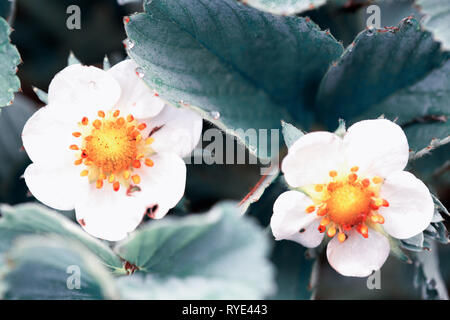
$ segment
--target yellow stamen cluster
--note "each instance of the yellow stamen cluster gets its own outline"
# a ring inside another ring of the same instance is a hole
[[[138,123],[134,117],[130,114],[125,117],[120,117],[120,110],[109,111],[111,112],[98,111],[98,118],[91,121],[84,116],[78,124],[80,130],[72,133],[73,136],[81,139],[80,143],[69,146],[70,149],[76,152],[75,166],[84,164],[85,168],[80,172],[80,176],[84,177],[88,177],[90,182],[95,184],[98,189],[102,188],[105,181],[109,182],[112,186],[114,191],[118,191],[121,185],[130,187],[131,183],[138,185],[141,181],[141,177],[137,174],[133,174],[134,170],[140,168],[142,164],[151,167],[154,165],[153,160],[149,158],[154,152],[150,146],[153,141],[152,137],[143,139],[142,132],[146,127],[146,123]]]
[[[315,213],[322,218],[318,229],[321,233],[326,232],[329,237],[334,237],[337,233],[339,242],[343,242],[347,239],[346,231],[350,231],[353,228],[364,237],[368,238],[368,225],[373,224],[384,224],[384,217],[376,211],[381,207],[389,207],[388,201],[378,196],[380,187],[383,181],[382,177],[374,177],[371,179],[359,177],[357,173],[359,169],[357,166],[351,168],[348,174],[340,176],[337,171],[333,170],[329,172],[330,181],[326,184],[318,184],[313,186],[312,192],[308,192],[315,204],[305,208],[306,213]]]

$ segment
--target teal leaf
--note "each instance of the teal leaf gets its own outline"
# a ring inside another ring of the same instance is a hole
[[[414,129],[407,130],[409,141],[414,150],[426,147],[433,138],[444,139],[448,136],[448,125],[445,121],[436,126],[433,120],[447,117],[449,112],[448,106],[450,77],[449,69],[450,65],[449,55],[441,51],[438,43],[434,42],[429,32],[423,31],[416,19],[406,18],[397,27],[386,29],[371,29],[361,32],[336,63],[328,71],[322,80],[316,100],[318,112],[331,128],[337,119],[342,117],[351,124],[361,119],[376,118],[384,114],[387,119],[395,120],[406,128],[420,122],[420,126],[429,131],[423,136],[416,134],[417,138],[414,137]]]
[[[215,205],[209,213],[181,218],[167,217],[162,220],[152,221],[116,246],[115,250],[121,257],[137,267],[141,271],[132,278],[120,279],[120,286],[126,298],[137,298],[135,288],[138,287],[142,298],[157,298],[164,297],[168,290],[163,287],[172,288],[172,299],[193,298],[201,298],[228,299],[261,299],[272,291],[273,287],[272,279],[273,271],[267,256],[270,248],[266,236],[258,226],[248,218],[241,217],[235,202],[226,202]],[[130,293],[126,288],[131,289]]]
[[[291,124],[286,122],[282,121],[282,132],[285,144],[289,148],[302,136],[305,134],[303,131],[297,128]]]
[[[127,48],[129,56],[137,62],[144,80],[164,99],[177,106],[191,108],[221,129],[234,136],[252,152],[263,158],[270,157],[269,149],[246,137],[246,131],[280,127],[280,120],[294,118],[304,127],[311,123],[311,113],[307,110],[313,103],[309,98],[316,89],[329,64],[341,54],[343,47],[327,32],[322,31],[308,18],[274,16],[239,4],[234,0],[212,1],[201,0],[197,1],[183,0],[178,1],[154,0],[146,4],[144,13],[133,15],[125,26],[129,38]]]
[[[20,81],[16,74],[18,65],[21,61],[19,53],[15,46],[11,44],[9,36],[11,32],[11,28],[7,22],[2,18],[0,16],[0,107],[11,104],[14,97],[14,93],[20,89]]]
[[[423,24],[426,29],[431,31],[436,40],[442,43],[442,47],[446,50],[450,50],[450,36],[449,32],[450,28],[450,2],[446,0],[416,0],[416,4],[421,8],[421,12],[425,13]]]
[[[57,300],[114,299],[118,299],[118,293],[114,285],[114,280],[110,274],[91,252],[74,242],[67,239],[54,237],[32,236],[19,239],[7,254],[8,262],[5,266],[0,283],[1,295],[3,299],[20,300],[38,299]]]
[[[263,11],[269,12],[273,14],[284,15],[289,15],[303,12],[304,11],[313,9],[326,3],[326,0],[246,0],[245,3],[253,7]]]
[[[70,51],[67,62],[68,67],[69,66],[75,64],[79,64],[81,63],[77,57],[76,57],[72,51]]]
[[[106,54],[103,60],[103,70],[107,71],[108,70],[111,68],[111,65],[108,57],[107,56]]]
[[[0,219],[0,253],[7,251],[11,246],[14,240],[21,236],[41,234],[48,235],[57,235],[63,238],[76,241],[86,247],[100,259],[104,265],[119,273],[124,272],[121,261],[108,246],[99,240],[89,235],[85,232],[77,225],[62,215],[41,205],[29,203],[13,206],[5,205],[1,205],[0,209],[2,216]]]
[[[2,0],[4,1],[0,1],[0,17],[1,17],[10,22],[11,17],[14,15],[15,7],[16,5],[15,0]]]

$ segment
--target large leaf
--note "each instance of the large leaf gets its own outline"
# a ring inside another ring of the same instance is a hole
[[[74,240],[82,244],[98,257],[108,267],[117,272],[124,271],[120,260],[109,247],[99,240],[90,236],[74,223],[62,215],[55,212],[40,205],[29,203],[14,206],[2,205],[0,209],[2,216],[0,219],[0,253],[7,251],[11,246],[14,240],[21,236],[39,234],[58,235],[66,239]]]
[[[383,114],[392,120],[397,118],[398,123],[404,125],[412,124],[418,121],[423,126],[429,126],[428,118],[449,116],[448,102],[450,97],[449,82],[449,71],[450,66],[449,55],[441,51],[438,43],[434,42],[430,33],[422,30],[416,20],[408,18],[402,21],[396,29],[367,30],[359,34],[352,45],[350,45],[336,64],[330,68],[321,83],[317,99],[317,108],[323,118],[330,127],[334,126],[336,120],[341,117],[347,120],[350,124],[357,120],[368,118],[375,118]],[[443,122],[442,128],[430,128],[426,137],[421,136],[422,141],[431,142],[431,138],[437,138],[442,139],[448,137],[448,124]],[[416,148],[426,147],[426,144],[415,141],[413,132],[408,132],[410,144]]]
[[[16,76],[17,66],[21,60],[18,50],[10,42],[9,36],[11,32],[11,29],[9,25],[4,19],[0,17],[0,107],[11,104],[14,97],[14,93],[18,91],[20,87],[20,79]]]
[[[84,247],[80,246],[75,242],[60,238],[37,236],[21,238],[7,254],[8,261],[0,282],[1,290],[1,298],[6,299],[56,299],[60,300],[73,299],[77,300],[86,299],[117,299],[118,297],[113,278],[96,257]]]
[[[284,15],[288,15],[302,12],[306,10],[310,10],[322,5],[326,3],[326,0],[246,0],[245,3],[251,6],[261,10],[275,14]]]
[[[270,156],[267,148],[247,139],[245,133],[246,129],[280,128],[280,118],[289,119],[288,110],[302,125],[308,125],[312,117],[306,109],[312,106],[311,96],[330,63],[342,53],[342,46],[327,32],[321,31],[310,19],[275,16],[239,4],[234,0],[212,1],[200,0],[196,1],[184,0],[176,1],[156,0],[146,3],[146,13],[133,15],[125,27],[129,38],[128,53],[140,67],[137,71],[149,85],[157,91],[161,97],[178,106],[190,107],[220,128],[235,136],[261,157]]]
[[[449,34],[450,26],[450,1],[446,0],[416,0],[416,4],[420,7],[422,12],[426,15],[423,23],[425,28],[433,32],[434,38],[442,43],[442,47],[446,50],[450,50],[450,32]]]
[[[124,278],[119,281],[126,298],[154,298],[169,297],[173,299],[191,298],[230,299],[260,299],[272,292],[273,286],[273,271],[268,259],[269,244],[263,231],[247,218],[241,218],[236,203],[220,203],[213,207],[209,213],[181,218],[168,217],[162,220],[153,221],[116,246],[117,254],[147,274],[140,273],[131,278]]]

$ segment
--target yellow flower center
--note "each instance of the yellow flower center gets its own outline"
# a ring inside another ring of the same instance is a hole
[[[323,217],[318,228],[319,232],[327,232],[328,237],[331,237],[338,233],[338,240],[343,242],[347,237],[345,232],[355,228],[363,237],[368,238],[368,225],[377,223],[384,224],[384,217],[376,211],[382,206],[389,206],[388,201],[379,197],[379,192],[383,179],[379,177],[373,177],[371,180],[367,178],[360,178],[356,173],[359,167],[352,167],[350,173],[338,175],[338,172],[334,170],[329,172],[330,182],[323,184],[318,184],[304,190],[308,193],[313,200],[315,204],[308,207],[304,210],[308,213],[316,212],[317,215]]]
[[[79,124],[80,131],[71,133],[74,137],[81,138],[81,143],[78,145],[71,145],[70,149],[76,151],[76,155],[75,165],[84,165],[85,169],[80,172],[81,177],[87,176],[90,182],[95,183],[98,189],[102,188],[105,180],[113,185],[113,191],[118,191],[121,184],[129,188],[133,182],[136,185],[140,183],[140,176],[132,171],[141,167],[141,161],[147,166],[152,167],[154,163],[149,157],[154,153],[150,145],[153,141],[152,137],[143,140],[141,132],[146,128],[146,123],[138,123],[132,115],[128,115],[126,118],[120,117],[120,111],[116,110],[106,113],[100,110],[98,113],[98,118],[91,122],[87,117],[83,117]]]

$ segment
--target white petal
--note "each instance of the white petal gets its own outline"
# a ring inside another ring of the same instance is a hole
[[[121,95],[116,105],[120,108],[120,110],[126,113],[130,113],[137,118],[144,118],[156,116],[164,107],[164,101],[154,95],[154,93],[138,75],[136,71],[137,65],[133,60],[129,59],[121,62],[115,65],[110,69],[108,71],[117,81],[120,85],[121,89]]]
[[[22,133],[22,137],[23,145],[28,155],[33,162],[48,164],[58,165],[58,163],[68,163],[74,160],[74,152],[69,149],[70,145],[78,143],[77,139],[72,136],[72,132],[76,131],[76,122],[73,123],[73,127],[69,121],[69,123],[59,120],[49,107],[43,107],[36,112],[29,118],[24,127]]]
[[[82,199],[78,200],[75,207],[77,220],[85,231],[96,237],[110,241],[118,241],[123,239],[139,225],[146,211],[146,206],[138,199],[128,196],[125,189],[121,188],[119,191],[115,192],[110,184],[105,185],[102,189],[97,189],[91,184]]]
[[[362,277],[368,277],[372,272],[380,269],[388,257],[390,250],[389,242],[387,238],[374,230],[369,228],[369,237],[365,238],[354,230],[348,232],[348,237],[342,244],[336,236],[330,241],[327,247],[327,257],[330,264],[336,271],[345,276]]]
[[[154,218],[159,219],[165,216],[168,211],[178,203],[184,194],[186,179],[186,166],[182,159],[175,154],[161,153],[151,157],[154,163],[153,167],[144,166],[135,171],[141,176],[141,183],[139,184],[140,192],[134,192],[131,196],[137,198],[148,207],[152,207],[157,205],[157,209],[154,213]]]
[[[284,159],[282,163],[282,169],[285,178],[288,184],[294,187],[298,187],[325,182],[329,179],[329,171],[334,170],[339,170],[344,162],[342,144],[342,139],[336,135],[328,132],[314,132],[305,135],[298,139],[289,149],[288,154]]]
[[[428,189],[422,181],[418,179],[411,173],[403,171],[398,171],[388,176],[381,188],[380,192],[380,196],[389,202],[389,207],[382,207],[379,211],[385,218],[384,229],[392,236],[399,239],[405,239],[416,235],[426,229],[432,220],[434,212],[434,204],[432,198]]]
[[[118,82],[107,72],[92,66],[83,66],[79,64],[75,64],[65,68],[56,75],[50,83],[48,95],[49,105],[53,106],[57,106],[58,110],[62,116],[87,116],[95,114],[98,109],[110,110],[118,100],[121,94],[121,89]]]
[[[271,228],[276,240],[283,240],[281,239],[291,240],[299,243],[306,247],[310,247],[310,248],[318,246],[322,241],[324,234],[319,232],[318,229],[319,221],[316,214],[314,213],[307,214],[305,210],[307,207],[313,204],[312,200],[303,193],[296,191],[288,191],[281,194],[274,203],[273,214],[270,224]]]
[[[152,148],[158,152],[166,152],[175,153],[181,157],[189,155],[198,143],[202,132],[202,119],[199,115],[192,111],[187,109],[178,108],[168,105],[166,105],[160,114],[155,117],[150,119],[150,124],[149,126],[150,132],[154,129],[160,128],[151,135],[155,140],[152,144]]]
[[[62,168],[39,165],[33,163],[28,166],[24,174],[25,181],[30,191],[35,198],[46,205],[59,210],[70,210],[74,209],[76,200],[78,199],[83,189],[88,187],[87,179],[83,178],[76,174],[73,168],[62,167]]]
[[[378,119],[374,120],[368,120],[357,122],[349,128],[344,138],[344,144],[349,167],[356,166],[360,168],[360,172],[366,175],[378,175],[386,178],[389,173],[404,169],[408,161],[409,153],[409,148],[406,136],[401,127],[391,121],[384,119]]]

